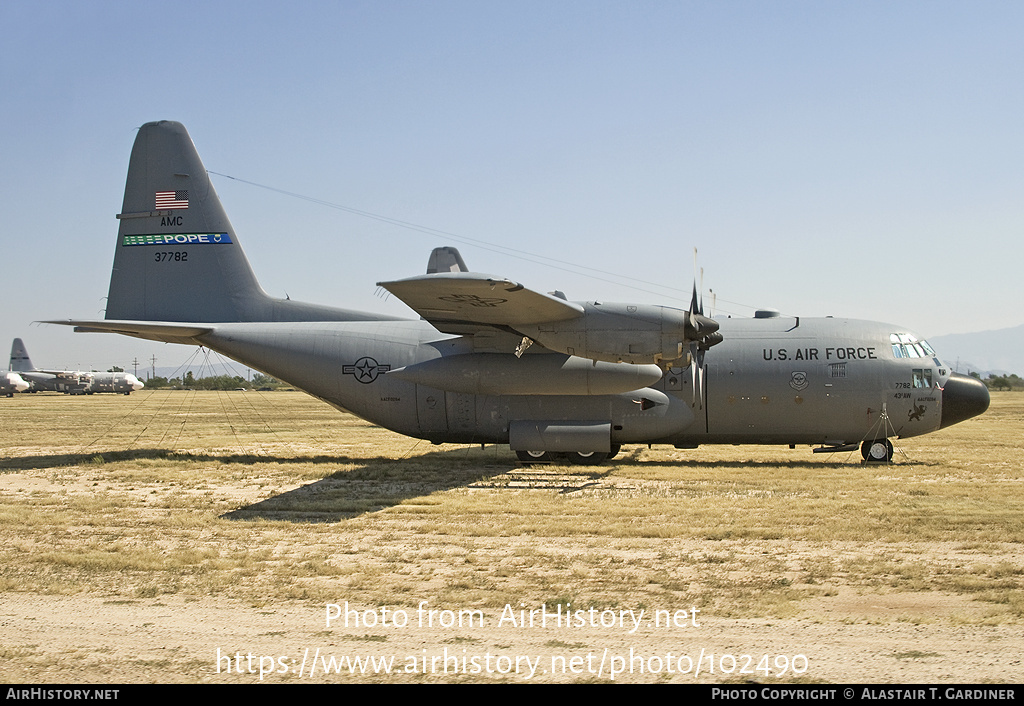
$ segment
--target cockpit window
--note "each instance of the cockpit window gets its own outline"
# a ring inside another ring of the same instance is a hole
[[[925,341],[919,341],[912,334],[904,333],[891,333],[890,338],[894,358],[923,358],[934,356],[935,353],[931,346]]]

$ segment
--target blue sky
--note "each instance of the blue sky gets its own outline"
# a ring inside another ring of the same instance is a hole
[[[104,368],[156,355],[160,366],[180,364],[191,354],[186,348],[30,324],[37,319],[102,316],[129,153],[137,126],[161,118],[185,123],[209,170],[451,234],[428,234],[215,176],[213,181],[264,289],[277,296],[410,316],[402,303],[378,296],[375,282],[420,274],[434,245],[456,244],[471,267],[575,298],[687,305],[693,276],[693,247],[699,248],[705,286],[718,294],[717,312],[745,316],[760,306],[804,316],[830,315],[888,321],[927,336],[1001,328],[1022,324],[1020,266],[1024,259],[1024,4],[1013,2],[264,2],[6,2],[0,5],[0,121],[2,136],[0,239],[6,256],[0,346],[20,335],[37,365]]]

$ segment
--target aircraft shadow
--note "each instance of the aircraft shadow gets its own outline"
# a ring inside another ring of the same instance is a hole
[[[472,485],[485,488],[542,489],[567,494],[597,485],[600,479],[612,472],[613,467],[563,466],[559,465],[522,467],[509,452],[495,452],[492,446],[485,450],[469,448],[436,451],[413,457],[400,459],[376,458],[348,459],[347,464],[355,464],[355,468],[340,470],[322,479],[224,514],[223,519],[249,521],[256,520],[304,523],[332,523],[350,519],[419,498],[426,505],[433,504],[427,498],[434,493]]]
[[[427,499],[432,493],[470,486],[490,488],[540,489],[567,494],[599,486],[601,479],[612,473],[617,466],[638,464],[655,467],[700,469],[803,470],[833,469],[838,465],[860,465],[860,460],[837,464],[836,460],[792,461],[636,461],[626,458],[596,466],[551,465],[521,466],[511,457],[496,456],[492,451],[467,453],[467,449],[454,449],[401,459],[369,458],[348,460],[355,468],[334,473],[322,479],[224,514],[223,519],[247,521],[258,520],[303,523],[335,523],[394,506],[419,497],[425,506],[432,503]]]

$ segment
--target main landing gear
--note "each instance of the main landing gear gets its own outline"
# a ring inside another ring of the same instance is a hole
[[[614,458],[620,452],[620,445],[612,444],[610,452],[575,452],[561,453],[542,451],[516,451],[517,458],[524,464],[549,463],[563,461],[578,465],[599,464]]]
[[[864,441],[861,446],[861,451],[863,458],[866,463],[887,463],[891,462],[894,452],[892,443],[887,439],[875,439],[877,440]]]

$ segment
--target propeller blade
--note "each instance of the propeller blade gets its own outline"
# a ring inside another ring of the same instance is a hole
[[[695,317],[698,312],[699,302],[698,304],[697,283],[697,248],[694,246],[694,274],[692,296],[689,310],[691,327],[696,330],[698,327]]]
[[[703,370],[703,351],[697,341],[690,343],[691,351],[691,360],[690,365],[691,373],[692,395],[692,404],[697,406],[699,410],[703,408],[703,383],[704,379]]]
[[[691,376],[692,404],[696,405],[698,400],[702,396],[698,394],[697,385],[698,387],[698,374],[697,370],[698,366],[696,355],[697,344],[694,342],[690,344],[691,352],[691,358],[690,362]]]
[[[704,270],[701,266],[700,273],[700,299],[699,308],[697,313],[701,315],[705,314],[704,313],[703,306],[703,290]]]
[[[689,310],[689,318],[690,326],[695,330],[699,329],[696,317],[698,305],[696,282],[694,282],[691,302]]]

